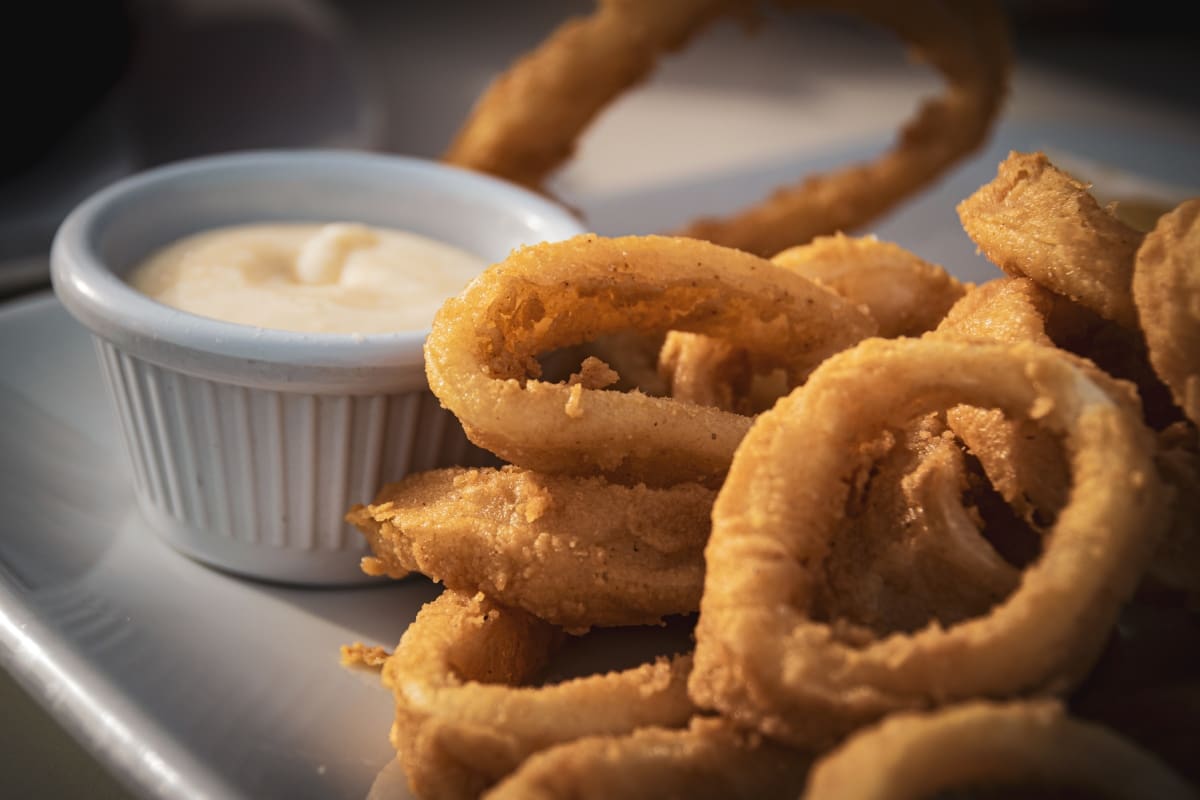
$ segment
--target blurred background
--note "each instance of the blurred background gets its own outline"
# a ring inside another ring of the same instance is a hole
[[[349,147],[435,157],[441,152],[490,78],[568,15],[589,11],[592,0],[524,0],[520,2],[345,0],[92,0],[21,4],[8,30],[23,46],[3,49],[9,98],[0,154],[0,297],[45,285],[47,245],[64,214],[85,195],[120,176],[166,161],[214,152],[261,147]],[[846,125],[888,131],[910,112],[917,99],[908,91],[887,91],[892,75],[906,71],[899,46],[886,35],[851,19],[808,13],[771,13],[757,36],[747,37],[737,24],[720,24],[682,53],[666,60],[647,88],[632,92],[604,113],[605,129],[588,132],[596,170],[582,157],[558,179],[557,190],[567,196],[601,172],[609,173],[612,147],[625,147],[625,173],[648,181],[674,157],[680,140],[668,126],[673,119],[704,147],[746,135],[729,120],[698,116],[706,107],[649,109],[656,88],[702,86],[734,96],[772,94],[783,111],[748,138],[762,152],[778,155],[795,139],[808,146],[839,138]],[[1071,104],[1070,93],[1121,92],[1138,102],[1193,115],[1200,109],[1200,42],[1194,26],[1178,24],[1165,3],[1091,0],[1007,0],[1022,69],[1060,80],[1040,104]]]
[[[168,161],[217,152],[266,147],[339,147],[437,157],[491,78],[568,16],[591,10],[592,0],[528,0],[509,2],[366,0],[49,0],[9,5],[6,27],[13,44],[0,52],[8,81],[0,165],[0,300],[47,288],[49,244],[62,217],[85,196],[117,178]],[[879,30],[835,15],[770,12],[754,37],[732,23],[717,25],[685,51],[667,58],[650,81],[616,102],[589,130],[575,159],[553,179],[552,190],[584,211],[600,232],[631,232],[688,218],[718,195],[742,203],[730,186],[754,195],[758,184],[738,181],[752,173],[770,184],[780,181],[777,165],[802,164],[816,152],[844,153],[848,140],[886,142],[923,93],[938,91],[938,78],[903,60],[901,46]],[[1008,0],[1018,66],[1006,122],[1065,125],[1084,132],[1120,131],[1120,139],[1091,139],[1116,160],[1148,165],[1193,187],[1200,162],[1200,36],[1163,2]],[[56,796],[124,797],[124,792],[0,671],[0,794],[13,797]],[[694,176],[707,171],[714,177],[695,192]]]

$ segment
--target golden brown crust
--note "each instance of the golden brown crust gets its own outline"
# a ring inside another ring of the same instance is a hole
[[[975,697],[1069,690],[1085,675],[1099,653],[1122,603],[1130,596],[1149,561],[1163,527],[1166,492],[1158,479],[1147,431],[1131,411],[1063,353],[1033,344],[995,345],[941,341],[871,339],[826,361],[803,387],[760,416],[742,444],[714,508],[691,691],[697,703],[797,746],[827,743],[863,723],[896,711]],[[943,629],[935,624],[912,634],[878,638],[859,628],[820,623],[811,615],[820,573],[846,499],[847,453],[886,425],[957,403],[1002,408],[1012,416],[1035,418],[1066,437],[1075,482],[1070,505],[1059,515],[1040,559],[1026,571],[1017,590],[989,614]]]
[[[687,729],[644,728],[622,737],[588,737],[532,755],[521,767],[485,795],[485,800],[552,800],[566,796],[580,800],[617,798],[655,800],[666,797],[721,800],[793,800],[801,791],[810,761],[809,757],[733,728],[723,720],[695,718]]]
[[[1043,153],[1011,153],[999,166],[996,178],[962,201],[957,208],[964,229],[986,257],[1010,275],[1028,277],[1052,291],[1066,297],[1131,330],[1137,329],[1137,316],[1130,293],[1134,259],[1143,234],[1120,221],[1110,210],[1101,207],[1089,192],[1089,188],[1054,166]]]
[[[1168,386],[1176,403],[1194,424],[1200,424],[1200,197],[1186,202],[1161,217],[1138,251],[1132,281],[1133,298],[1148,347],[1150,361],[1158,375]]]
[[[896,714],[876,726],[862,730],[815,765],[802,800],[921,800],[948,790],[1011,786],[1016,793],[1023,788],[1044,786],[1059,791],[1081,788],[1107,798],[1157,798],[1183,800],[1196,797],[1192,789],[1161,761],[1132,742],[1099,725],[1071,718],[1057,703],[1047,701],[1000,704],[977,701],[927,714]]]
[[[474,798],[538,750],[586,736],[624,734],[649,725],[684,726],[693,712],[684,687],[691,656],[663,659],[619,672],[593,675],[543,687],[528,686],[545,667],[560,638],[556,628],[520,610],[501,606],[480,595],[472,596],[447,590],[436,600],[424,606],[383,668],[383,684],[392,690],[397,711],[391,737],[414,793],[421,797]]]
[[[598,626],[653,624],[664,616],[697,611],[703,579],[703,547],[708,535],[714,491],[691,483],[660,489],[616,485],[599,478],[541,475],[512,467],[476,470],[452,468],[416,474],[383,488],[371,505],[353,508],[347,519],[365,534],[374,556],[364,565],[369,573],[400,577],[416,571],[452,589],[470,594],[480,591],[498,602],[522,609],[575,632]]]
[[[750,421],[746,417],[664,398],[538,382],[536,355],[626,329],[652,333],[675,329],[738,338],[750,353],[777,360],[792,376],[804,375],[825,357],[873,332],[871,319],[831,293],[754,255],[695,240],[655,236],[607,238],[584,234],[565,241],[522,248],[488,270],[439,310],[426,344],[426,369],[432,391],[462,422],[469,438],[508,462],[547,473],[599,474],[618,482],[665,486],[689,480],[717,485]]]

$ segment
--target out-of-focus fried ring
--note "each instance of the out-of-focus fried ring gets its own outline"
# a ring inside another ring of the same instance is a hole
[[[590,737],[548,749],[531,756],[521,767],[484,796],[486,800],[551,800],[568,796],[580,800],[616,798],[655,800],[666,797],[720,800],[793,800],[802,790],[810,759],[799,753],[764,740],[759,736],[737,730],[723,720],[695,718],[687,729],[644,728],[624,737]]]
[[[716,709],[739,723],[799,746],[831,742],[857,726],[895,711],[984,696],[1067,691],[1087,673],[1105,642],[1122,603],[1130,597],[1159,541],[1168,494],[1153,463],[1153,441],[1139,418],[1071,358],[1046,346],[871,339],[824,362],[804,385],[758,418],[738,451],[714,508],[690,692],[700,707]],[[1060,512],[1039,559],[1026,570],[1017,589],[987,615],[944,628],[934,624],[913,633],[877,637],[863,627],[819,622],[812,616],[831,539],[839,529],[854,463],[845,457],[888,425],[902,425],[914,416],[959,404],[1002,408],[1009,416],[1034,418],[1064,437],[1074,480],[1070,503]]]
[[[820,0],[778,0],[782,7],[852,13],[894,32],[906,43],[916,60],[930,65],[947,80],[947,89],[941,96],[924,101],[915,116],[905,123],[894,146],[873,161],[806,178],[796,186],[780,188],[759,204],[725,219],[699,219],[678,232],[769,256],[818,236],[857,229],[875,219],[926,186],[984,143],[1006,95],[1011,58],[1007,27],[1000,11],[990,2],[948,5],[930,0],[897,4],[879,0],[824,1]]]
[[[727,0],[662,0],[654,3],[602,0],[591,15],[565,21],[535,49],[522,56],[491,84],[477,102],[442,158],[449,163],[492,174],[538,189],[547,175],[572,155],[577,139],[604,107],[649,74],[662,54],[680,48],[714,19],[738,7],[751,5]]]
[[[802,800],[919,800],[957,789],[1006,788],[1015,797],[1028,790],[1051,789],[1056,797],[1063,791],[1082,790],[1115,800],[1153,797],[1165,800],[1194,800],[1196,793],[1164,763],[1129,740],[1102,726],[1070,717],[1057,702],[1045,701],[1000,704],[977,701],[931,713],[900,713],[858,733],[815,764]]]
[[[796,186],[783,188],[753,207],[727,219],[700,219],[679,233],[766,256],[821,235],[858,228],[924,187],[985,141],[1006,96],[1011,59],[1008,32],[1003,16],[991,2],[948,5],[930,0],[895,5],[881,0],[776,0],[783,8],[854,13],[897,34],[918,59],[944,75],[948,85],[943,95],[926,101],[903,129],[895,145],[876,160],[810,178]],[[603,0],[590,16],[569,20],[499,77],[480,98],[443,158],[451,163],[495,174],[534,188],[573,153],[575,142],[599,111],[628,88],[648,77],[661,55],[682,46],[718,16],[750,14],[758,4],[753,0],[673,0],[651,3]]]
[[[541,475],[512,467],[475,470],[451,468],[411,475],[382,489],[372,505],[355,507],[346,517],[365,534],[374,556],[363,560],[366,572],[400,577],[415,570],[452,589],[470,594],[478,591],[503,604],[519,608],[574,631],[600,626],[653,624],[668,615],[696,612],[703,583],[703,548],[708,536],[714,491],[692,483],[659,489],[611,484],[599,478]]]
[[[750,354],[778,364],[797,382],[825,357],[873,333],[874,322],[845,301],[808,280],[750,254],[696,240],[653,236],[612,238],[584,235],[567,240],[522,248],[488,270],[440,308],[425,346],[426,369],[432,391],[459,418],[472,441],[513,464],[546,473],[599,474],[617,482],[666,486],[693,480],[718,485],[750,421],[746,417],[665,398],[538,381],[538,354],[592,340],[603,334],[629,329],[650,333],[676,329],[737,338]]]
[[[1043,153],[1012,153],[999,165],[997,177],[961,202],[956,209],[965,230],[988,259],[1012,276],[1027,276],[1056,293],[1066,297],[1131,330],[1137,330],[1137,316],[1130,290],[1135,255],[1144,235],[1119,220],[1109,209],[1101,208],[1087,187],[1053,165]]]
[[[1159,377],[1168,385],[1175,401],[1193,423],[1200,425],[1200,197],[1186,202],[1161,217],[1137,252],[1132,282],[1133,298],[1148,348],[1149,359]]]
[[[423,798],[474,798],[516,768],[528,755],[554,745],[589,736],[627,734],[645,726],[683,727],[694,712],[685,688],[690,656],[662,659],[632,669],[585,677],[541,687],[527,686],[545,668],[560,636],[559,629],[521,610],[501,606],[480,595],[470,596],[448,590],[421,610],[382,669],[382,683],[394,693],[396,714],[391,737],[414,794]]]

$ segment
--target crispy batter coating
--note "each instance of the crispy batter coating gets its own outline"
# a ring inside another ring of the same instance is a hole
[[[1133,298],[1149,350],[1149,359],[1158,375],[1169,387],[1176,403],[1194,424],[1200,424],[1200,197],[1186,202],[1161,217],[1137,252],[1132,281]]]
[[[618,482],[666,486],[689,480],[718,485],[750,421],[746,417],[664,398],[537,381],[538,354],[596,339],[601,334],[630,329],[648,333],[677,329],[723,336],[737,335],[749,352],[778,360],[791,376],[805,375],[817,362],[874,331],[871,320],[840,298],[809,281],[750,254],[695,240],[653,236],[608,238],[584,234],[565,241],[522,248],[486,271],[439,310],[425,348],[427,374],[432,391],[460,419],[471,440],[513,464],[546,473],[599,474]]]
[[[1069,717],[1058,703],[1046,701],[1001,704],[977,701],[931,713],[901,713],[858,733],[815,765],[802,800],[919,800],[957,789],[1008,788],[1014,797],[1043,787],[1054,791],[1046,796],[1062,797],[1064,791],[1083,790],[1107,798],[1157,798],[1179,800],[1197,797],[1193,790],[1156,757],[1105,727]]]
[[[715,505],[690,691],[697,703],[797,746],[827,743],[864,723],[896,711],[985,696],[1068,691],[1087,673],[1107,638],[1118,611],[1138,583],[1163,530],[1168,493],[1159,480],[1149,433],[1133,412],[1072,359],[1044,346],[872,339],[827,360],[802,387],[759,418],[739,449]],[[845,456],[887,426],[959,403],[1004,409],[1010,416],[1035,418],[1064,435],[1074,478],[1071,501],[1055,522],[1040,558],[1026,570],[1017,589],[989,613],[946,628],[933,624],[913,633],[878,637],[858,626],[825,624],[813,616],[823,568],[846,503],[851,467]]]
[[[485,800],[551,800],[564,797],[601,800],[612,798],[656,800],[666,797],[686,797],[695,800],[794,800],[802,789],[811,758],[736,729],[721,719],[694,718],[687,729],[643,728],[622,737],[590,737],[547,749],[532,756],[517,770],[485,795]]]
[[[885,338],[919,335],[935,328],[954,304],[964,296],[968,288],[942,268],[893,243],[880,240],[873,236],[852,237],[840,234],[818,237],[809,243],[784,250],[771,258],[772,263],[794,271],[827,287],[853,304],[865,307],[878,326],[878,335]]]
[[[1089,192],[1089,188],[1054,166],[1043,153],[1011,153],[999,166],[996,178],[962,201],[957,208],[963,227],[985,256],[1011,276],[1027,276],[1056,293],[1062,295],[1131,330],[1137,330],[1137,315],[1130,292],[1134,258],[1144,235],[1119,220],[1109,209],[1102,208]]]
[[[519,608],[574,631],[600,626],[652,624],[667,616],[697,611],[704,575],[703,548],[708,536],[714,491],[693,483],[658,489],[616,485],[599,478],[542,475],[511,467],[478,470],[451,468],[412,475],[382,489],[372,504],[353,508],[347,518],[365,534],[374,556],[364,560],[366,572],[402,577],[412,570],[465,593],[482,592],[500,603]]]
[[[1070,487],[1070,468],[1060,436],[1044,428],[1034,420],[1009,418],[999,410],[958,406],[947,411],[947,423],[978,460],[993,486],[1021,519],[1038,528],[1049,526],[1065,504]],[[1046,331],[1046,320],[1055,306],[1054,295],[1028,278],[1000,278],[975,288],[953,307],[938,327],[934,336],[969,341],[1008,343],[1028,342],[1049,346],[1055,346]]]
[[[481,595],[472,596],[448,590],[424,606],[383,668],[382,683],[394,692],[396,714],[391,737],[414,793],[423,798],[473,798],[517,767],[528,755],[554,745],[588,736],[625,734],[645,726],[683,727],[694,711],[685,691],[690,655],[660,660],[623,671],[594,675],[541,687],[529,685],[546,666],[560,637],[559,629],[522,611],[498,605]]]

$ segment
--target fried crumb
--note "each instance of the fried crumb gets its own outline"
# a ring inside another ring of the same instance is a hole
[[[349,668],[364,668],[379,671],[385,662],[392,654],[386,649],[379,646],[369,646],[361,642],[355,642],[349,645],[344,645],[340,648],[341,660],[342,665]]]
[[[588,356],[581,364],[579,372],[571,375],[568,379],[567,384],[573,386],[579,385],[587,389],[604,389],[617,383],[620,379],[620,375],[604,361],[594,356]]]
[[[577,383],[571,387],[569,399],[565,405],[564,410],[567,416],[576,419],[583,417],[582,396],[583,385]]]

